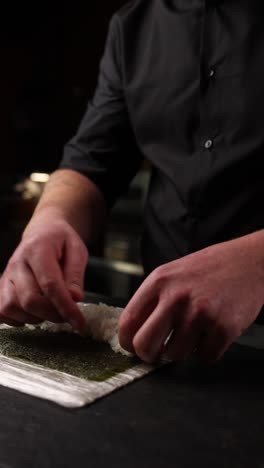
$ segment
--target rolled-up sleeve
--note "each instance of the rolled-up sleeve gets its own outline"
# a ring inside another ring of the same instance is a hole
[[[76,135],[65,145],[63,157],[59,167],[74,170],[86,176],[95,183],[102,192],[109,207],[124,192],[140,167],[142,157],[135,140],[127,109],[123,90],[120,57],[121,57],[118,18],[114,16],[110,23],[105,49],[100,65],[98,83],[93,99],[88,104],[87,109]]]

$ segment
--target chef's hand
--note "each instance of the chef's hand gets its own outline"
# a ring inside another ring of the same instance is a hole
[[[47,320],[54,322],[70,322],[75,329],[81,330],[83,323],[83,318],[76,304],[83,296],[83,279],[88,256],[87,250],[82,240],[71,226],[64,219],[57,219],[52,212],[46,212],[44,216],[39,218],[28,231],[10,260],[0,280],[0,322],[15,326],[22,325],[26,323],[35,324]]]
[[[173,360],[183,360],[187,358],[196,350],[199,357],[206,362],[212,362],[219,359],[232,343],[256,318],[264,302],[264,270],[263,265],[260,261],[260,250],[255,237],[251,235],[224,243],[215,245],[157,268],[143,283],[129,303],[121,316],[119,326],[119,337],[121,345],[129,351],[134,351],[143,361],[152,362],[159,358],[163,353]],[[169,341],[165,342],[170,334]]]

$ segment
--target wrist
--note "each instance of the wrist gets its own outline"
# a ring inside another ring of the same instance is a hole
[[[62,209],[56,206],[52,205],[44,205],[46,206],[41,206],[37,207],[31,219],[25,229],[22,235],[22,239],[24,239],[35,227],[40,225],[41,224],[45,224],[55,220],[60,221],[67,222],[66,216]]]
[[[264,230],[261,230],[242,237],[234,241],[237,243],[236,247],[238,248],[239,254],[245,256],[245,260],[244,264],[248,271],[248,274],[253,276],[252,278],[256,283],[256,285],[259,285],[260,292],[263,297],[263,305],[264,303]]]

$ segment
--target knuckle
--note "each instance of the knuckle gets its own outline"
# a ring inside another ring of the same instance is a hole
[[[196,322],[201,324],[202,326],[208,328],[206,329],[211,329],[216,327],[217,325],[216,320],[217,320],[215,315],[213,312],[213,307],[210,300],[206,298],[200,301],[193,306],[194,317],[196,318]]]
[[[34,238],[32,238],[25,240],[21,245],[21,253],[26,257],[28,257],[32,255],[35,251],[36,242]]]
[[[42,263],[43,261],[43,259],[47,258],[49,255],[49,253],[46,248],[44,244],[37,246],[36,244],[32,250],[28,251],[26,255],[26,258],[32,260],[37,263]]]
[[[203,315],[209,318],[211,316],[209,315],[212,308],[212,305],[210,299],[207,297],[202,297],[204,298],[200,298],[194,305],[194,308],[197,315]]]
[[[38,234],[26,239],[22,245],[22,252],[24,257],[28,258],[41,259],[49,254],[50,248],[54,248],[54,239],[50,233],[38,232]]]
[[[12,271],[17,269],[18,268],[23,264],[25,260],[29,258],[39,250],[38,248],[36,251],[36,240],[31,238],[30,239],[22,240],[21,242],[14,253],[9,260],[7,264],[6,270],[8,271]]]
[[[166,270],[163,265],[158,267],[151,273],[150,278],[152,281],[154,285],[154,287],[159,289],[166,283],[167,279],[167,274]]]
[[[191,291],[186,286],[184,289],[180,290],[176,296],[176,301],[179,303],[188,303],[191,299]]]
[[[57,285],[53,278],[44,278],[40,280],[40,285],[42,290],[46,296],[53,297],[57,292]]]
[[[9,273],[14,271],[18,269],[21,265],[23,260],[22,261],[22,256],[16,255],[11,257],[7,265],[6,271]]]
[[[184,289],[174,293],[174,292],[166,294],[166,292],[161,295],[161,300],[163,300],[168,314],[172,314],[176,317],[178,321],[184,320],[188,317],[190,310],[189,306],[191,303],[191,294],[188,289]],[[167,303],[167,308],[166,306]]]
[[[70,226],[68,226],[69,230],[67,233],[69,239],[71,244],[75,250],[76,250],[82,255],[86,257],[88,254],[88,250],[84,242],[77,232]]]

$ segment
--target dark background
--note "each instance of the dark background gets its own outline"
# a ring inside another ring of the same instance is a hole
[[[61,6],[55,3],[51,7],[49,3],[36,3],[32,6],[20,5],[9,5],[9,11],[2,12],[0,23],[0,140],[1,162],[0,185],[0,272],[3,271],[8,260],[21,239],[21,235],[34,210],[44,185],[34,183],[29,179],[32,172],[50,173],[56,169],[61,159],[64,144],[73,136],[85,111],[88,100],[92,97],[97,81],[99,64],[104,48],[110,18],[114,12],[125,4],[126,0],[91,0]],[[114,210],[104,237],[91,248],[90,254],[94,257],[103,259],[108,262],[115,261],[129,262],[141,266],[140,245],[143,200],[147,184],[144,170],[135,183]],[[106,288],[105,267],[98,277],[92,272],[92,278],[97,278],[90,287],[91,291],[108,294],[115,290],[119,296],[119,289],[127,296],[134,290],[135,286],[128,292],[119,277],[117,289],[110,283]],[[105,285],[98,288],[98,282]],[[140,268],[136,276],[141,275]]]
[[[14,5],[12,10],[2,15],[0,26],[2,40],[0,44],[1,73],[0,78],[0,125],[2,174],[17,174],[35,170],[50,171],[56,167],[60,159],[63,144],[74,132],[85,109],[88,98],[92,96],[96,84],[99,61],[103,51],[109,20],[114,12],[126,2],[123,0],[92,0],[85,2],[76,2],[63,6],[37,3],[29,7]]]

